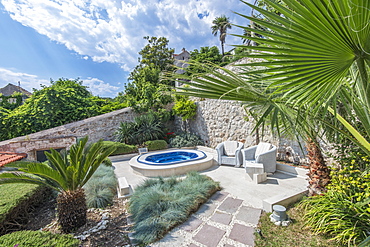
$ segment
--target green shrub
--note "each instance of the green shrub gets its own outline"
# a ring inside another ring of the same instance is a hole
[[[112,166],[112,162],[109,158],[105,158],[107,159],[103,160],[102,164],[104,164],[106,166]]]
[[[144,143],[147,147],[149,151],[159,150],[164,149],[166,149],[168,146],[167,142],[164,140],[154,140],[152,141],[148,141]]]
[[[111,166],[101,165],[90,179],[84,186],[86,196],[86,200],[88,208],[104,208],[112,203],[114,198],[117,193],[117,179],[114,172],[113,168]]]
[[[32,231],[18,231],[8,234],[4,235],[0,237],[0,246],[13,247],[13,246],[22,247],[37,247],[41,246],[56,247],[79,247],[80,241],[76,239],[71,235],[66,235],[54,234],[50,232]]]
[[[164,137],[165,129],[164,125],[159,115],[152,112],[137,117],[135,117],[134,122],[122,122],[119,127],[115,134],[117,141],[129,144],[142,144],[147,141],[160,139]]]
[[[104,150],[107,149],[112,146],[116,147],[116,150],[110,155],[119,155],[124,154],[133,153],[137,152],[137,147],[133,145],[129,145],[124,143],[109,141],[103,141],[103,146]]]
[[[137,187],[129,202],[129,210],[135,223],[133,227],[134,232],[133,235],[137,241],[147,244],[155,241],[161,238],[170,230],[177,225],[187,220],[188,216],[197,210],[202,203],[206,202],[213,193],[220,189],[219,184],[208,177],[191,171],[183,181],[174,177],[166,179],[161,178],[155,179],[149,179],[145,181]]]
[[[181,117],[183,121],[190,119],[192,119],[195,117],[197,109],[197,106],[194,101],[190,100],[187,98],[181,98],[181,100],[176,100],[176,102],[173,108],[174,114],[179,116]]]
[[[340,170],[333,170],[331,174],[332,181],[328,188],[328,192],[322,195],[309,198],[302,203],[306,211],[305,219],[307,225],[313,229],[316,233],[325,233],[333,235],[332,239],[349,246],[357,244],[366,239],[369,230],[370,222],[370,174],[365,174],[359,170],[355,170],[353,166],[345,166]]]
[[[193,147],[199,145],[204,145],[204,143],[200,138],[200,137],[194,134],[186,133],[181,133],[183,134],[176,135],[174,138],[170,139],[170,146],[175,148],[188,147]]]

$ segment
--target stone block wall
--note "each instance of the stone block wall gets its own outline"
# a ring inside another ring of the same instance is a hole
[[[175,122],[178,131],[186,131],[194,133],[200,136],[205,142],[206,146],[214,148],[220,143],[227,140],[236,140],[243,141],[246,147],[254,145],[259,141],[269,142],[278,147],[278,159],[298,163],[305,163],[305,151],[300,148],[305,146],[304,142],[300,144],[287,138],[276,138],[266,129],[262,137],[260,129],[258,135],[253,129],[255,123],[252,117],[247,115],[242,103],[234,101],[213,99],[209,99],[201,100],[197,98],[192,98],[197,103],[197,114],[194,120],[190,120],[185,123],[179,118],[176,118]],[[236,73],[241,71],[241,67],[233,66],[236,64],[246,64],[257,60],[250,58],[243,58],[235,62],[226,66],[226,68]]]
[[[196,102],[197,106],[197,113],[194,120],[189,120],[185,123],[181,121],[178,117],[176,121],[179,131],[183,131],[187,130],[200,136],[207,146],[214,148],[220,143],[227,140],[239,140],[245,142],[246,147],[247,146],[255,145],[257,138],[256,131],[252,131],[254,126],[253,123],[253,119],[247,115],[241,103],[233,101],[223,100],[208,99]],[[272,143],[277,146],[278,140],[274,139],[268,132],[262,139],[260,136],[260,140]]]
[[[69,147],[76,142],[77,139],[89,135],[89,142],[95,142],[101,139],[109,141],[114,140],[114,133],[118,128],[121,122],[133,121],[133,120],[136,115],[130,108],[123,109],[97,116],[53,128],[27,135],[0,142],[0,151],[17,152],[22,152],[27,153],[29,159],[35,159],[37,150],[46,150],[52,148],[56,149]]]
[[[296,163],[306,163],[304,150],[302,151],[299,143],[287,138],[279,138],[275,137],[270,133],[269,129],[265,129],[263,137],[260,129],[258,134],[253,130],[255,123],[252,117],[248,116],[244,108],[240,102],[225,100],[207,99],[199,101],[199,99],[193,98],[193,100],[197,100],[197,113],[195,119],[184,122],[180,118],[176,117],[175,124],[176,122],[177,131],[186,131],[199,135],[207,147],[215,148],[220,143],[227,140],[235,140],[244,142],[245,147],[256,145],[257,140],[271,143],[278,147],[278,159]],[[304,149],[305,144],[303,141],[301,144]]]

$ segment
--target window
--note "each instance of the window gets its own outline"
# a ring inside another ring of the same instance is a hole
[[[40,162],[43,162],[47,160],[47,158],[45,154],[45,152],[49,152],[50,154],[50,150],[49,149],[47,150],[37,150],[36,153],[36,160]],[[60,151],[65,150],[65,148],[56,148],[54,149],[58,152],[62,152]]]

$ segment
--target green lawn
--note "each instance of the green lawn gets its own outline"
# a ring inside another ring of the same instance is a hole
[[[15,184],[6,184],[0,185],[0,222],[3,221],[8,212],[15,207],[23,200],[24,200],[28,198],[36,192],[39,187],[39,185],[26,184],[17,183]]]
[[[309,229],[305,228],[303,218],[302,220],[303,213],[302,209],[298,209],[296,206],[287,210],[287,213],[292,220],[292,222],[289,226],[285,227],[281,226],[277,226],[270,221],[269,214],[265,213],[262,214],[259,224],[259,228],[262,233],[262,237],[256,233],[256,239],[255,243],[257,247],[325,247],[338,247],[343,246],[335,242],[329,240],[329,237],[324,236],[320,235],[314,235]]]

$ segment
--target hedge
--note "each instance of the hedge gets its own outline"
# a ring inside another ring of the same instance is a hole
[[[7,246],[11,247],[15,246],[20,247],[37,247],[41,246],[56,247],[77,247],[80,245],[80,241],[72,236],[67,234],[63,235],[59,234],[54,234],[50,232],[32,231],[19,231],[15,232],[1,236],[0,239],[0,246]]]
[[[133,153],[137,152],[137,147],[133,145],[129,145],[124,143],[109,141],[103,141],[103,148],[106,149],[112,146],[116,147],[116,150],[110,155],[119,155],[124,154]]]

